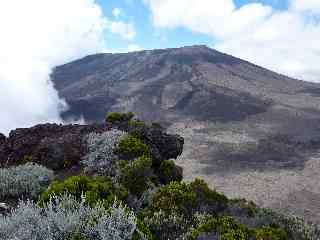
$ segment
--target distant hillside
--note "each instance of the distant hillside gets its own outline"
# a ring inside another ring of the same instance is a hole
[[[70,109],[62,115],[66,118],[83,116],[88,122],[102,121],[107,111],[134,111],[142,119],[152,121],[160,121],[168,126],[169,131],[181,134],[187,140],[184,154],[178,162],[185,167],[184,177],[189,180],[198,176],[205,178],[211,185],[231,196],[248,198],[272,207],[284,209],[320,222],[320,189],[313,184],[320,181],[318,159],[318,149],[320,145],[320,85],[292,79],[234,57],[219,52],[204,46],[192,46],[172,49],[145,51],[123,54],[97,54],[56,68],[51,77],[60,95],[69,103]]]

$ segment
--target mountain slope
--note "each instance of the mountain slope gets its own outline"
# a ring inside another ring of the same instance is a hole
[[[315,85],[293,80],[228,55],[223,54],[203,46],[195,46],[177,49],[146,51],[124,54],[100,54],[87,57],[83,59],[57,68],[53,75],[54,82],[62,97],[66,98],[71,107],[69,114],[82,115],[88,120],[100,120],[104,118],[105,110],[114,110],[133,109],[148,119],[168,118],[173,117],[181,118],[183,114],[201,120],[240,120],[249,115],[265,112],[267,107],[274,101],[290,105],[290,96],[307,91]],[[300,102],[302,108],[310,105]],[[153,111],[147,115],[144,110]]]
[[[284,209],[296,209],[286,205],[299,203],[299,207],[312,210],[293,212],[320,222],[320,201],[312,201],[320,195],[320,189],[314,187],[314,182],[320,180],[313,168],[318,169],[318,149],[320,145],[320,85],[296,80],[273,72],[250,63],[203,46],[193,46],[183,48],[137,52],[125,54],[101,54],[89,56],[85,58],[56,68],[52,77],[60,96],[66,99],[70,106],[70,110],[63,114],[65,118],[82,116],[88,121],[103,121],[106,111],[135,111],[143,120],[160,121],[167,124],[169,130],[183,135],[187,141],[184,153],[179,163],[185,167],[185,179],[191,179],[198,176],[205,178],[210,184],[230,195],[238,197],[247,197],[268,206]]]

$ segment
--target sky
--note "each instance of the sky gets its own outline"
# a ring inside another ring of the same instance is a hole
[[[296,78],[308,81],[320,82],[320,69],[318,64],[320,56],[320,46],[317,42],[320,38],[320,0],[96,0],[101,7],[103,12],[110,22],[106,34],[107,52],[124,52],[136,50],[177,47],[189,45],[204,44],[210,47],[244,59],[283,74]],[[118,27],[114,25],[118,22]]]
[[[50,79],[50,75],[55,66],[92,54],[104,52],[128,52],[149,49],[168,48],[203,44],[286,75],[307,81],[320,82],[320,0],[66,0],[0,0],[0,95],[0,132],[8,134],[10,130],[20,127],[27,127],[38,123],[53,122],[61,122],[60,112],[68,108],[64,100],[60,99]],[[79,120],[71,119],[72,123]]]

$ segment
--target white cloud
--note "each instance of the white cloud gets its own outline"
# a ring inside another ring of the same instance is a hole
[[[106,21],[100,9],[93,0],[30,0],[26,1],[14,0],[1,0],[0,5],[0,106],[1,111],[0,124],[0,132],[6,133],[10,130],[19,127],[24,127],[43,122],[60,122],[59,111],[66,105],[58,96],[50,81],[49,76],[53,67],[86,55],[98,52],[104,49],[103,33]]]
[[[282,11],[274,9],[270,6],[259,3],[249,3],[237,9],[233,0],[144,0],[151,10],[153,22],[156,27],[167,28],[185,27],[194,32],[206,34],[213,37],[217,42],[214,47],[220,50],[240,57],[276,71],[298,78],[313,81],[320,81],[320,68],[317,66],[320,58],[320,45],[317,43],[320,38],[320,25],[316,10],[320,9],[320,0],[291,0],[289,9]]]
[[[128,47],[128,52],[132,52],[144,50],[138,45],[136,44],[130,44]]]
[[[120,35],[123,39],[129,40],[133,40],[135,38],[136,34],[136,32],[135,27],[133,23],[128,23],[121,21],[108,21],[107,27],[108,29],[111,33]]]
[[[115,17],[119,17],[120,16],[122,11],[120,11],[122,10],[118,8],[114,8],[112,12],[113,16]]]
[[[291,0],[291,5],[290,3],[292,9],[298,11],[309,11],[315,13],[320,13],[320,1],[318,0]]]

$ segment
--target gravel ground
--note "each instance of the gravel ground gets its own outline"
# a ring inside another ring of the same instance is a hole
[[[230,197],[237,198],[244,198],[252,200],[262,206],[278,210],[284,213],[296,215],[304,218],[308,221],[310,221],[320,224],[320,152],[313,152],[304,157],[304,166],[299,168],[276,168],[264,170],[258,170],[247,167],[244,162],[239,172],[239,166],[225,166],[224,160],[215,160],[214,169],[211,162],[201,160],[210,158],[208,150],[214,148],[217,144],[222,143],[242,144],[246,142],[251,143],[255,141],[247,131],[231,131],[230,127],[226,130],[221,126],[217,126],[214,134],[204,130],[208,127],[204,124],[190,122],[186,124],[178,123],[172,126],[170,130],[184,136],[186,141],[183,154],[176,162],[184,168],[184,179],[189,182],[195,178],[201,178],[207,181],[212,188],[214,188]],[[224,168],[219,168],[220,164]]]

